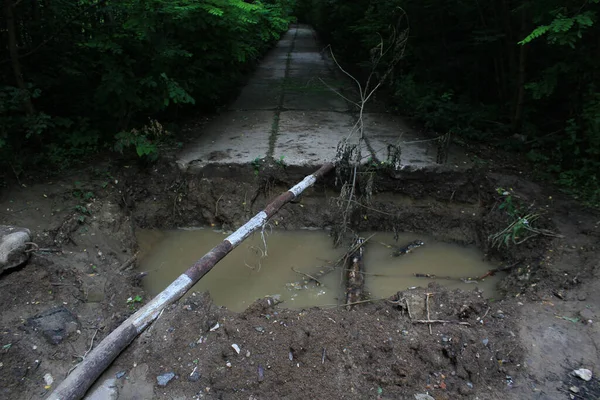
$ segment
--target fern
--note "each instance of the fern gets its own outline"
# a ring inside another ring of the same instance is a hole
[[[592,11],[586,11],[571,17],[565,17],[562,13],[558,12],[549,25],[541,25],[537,27],[527,36],[517,44],[523,45],[527,44],[545,35],[547,36],[549,43],[554,44],[574,46],[575,39],[582,37],[582,31],[591,27],[594,25],[596,14]],[[578,29],[576,33],[571,32],[574,27]]]

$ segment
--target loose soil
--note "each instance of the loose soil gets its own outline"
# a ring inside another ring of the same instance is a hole
[[[430,235],[439,240],[480,246],[490,260],[515,266],[500,285],[504,298],[486,301],[476,289],[451,291],[424,281],[423,288],[402,291],[388,299],[364,303],[347,312],[344,308],[289,310],[271,298],[260,299],[240,314],[213,305],[209,296],[200,292],[170,306],[113,364],[99,382],[115,375],[120,399],[235,399],[366,398],[413,399],[415,395],[428,393],[433,399],[568,399],[570,386],[578,386],[577,399],[599,399],[600,333],[596,320],[600,312],[599,255],[600,215],[544,187],[519,176],[484,170],[443,167],[415,171],[379,172],[367,207],[357,208],[350,217],[352,230],[410,231]],[[210,166],[200,175],[182,175],[167,157],[158,164],[144,168],[117,162],[62,175],[60,179],[35,178],[4,188],[0,195],[0,223],[28,227],[39,249],[25,266],[0,275],[0,399],[43,399],[87,352],[150,298],[141,288],[142,277],[134,269],[136,251],[135,229],[210,226],[233,230],[314,168],[284,168],[275,164],[262,166],[257,175],[252,166]],[[280,211],[272,222],[279,229],[334,227],[340,218],[335,206],[336,186],[333,174]],[[505,228],[511,220],[498,207],[497,187],[512,188],[524,203],[545,211],[536,226],[561,234],[564,238],[539,236],[516,246],[491,249],[487,236]],[[573,368],[591,368],[595,377],[588,383],[569,375]],[[452,320],[456,323],[425,325],[416,321],[427,318],[427,292],[431,319]],[[165,386],[158,386],[157,376],[172,371],[176,377]],[[43,377],[49,373],[55,381],[50,384]]]

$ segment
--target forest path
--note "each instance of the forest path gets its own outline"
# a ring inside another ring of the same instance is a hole
[[[247,164],[258,158],[282,161],[287,165],[320,165],[335,158],[338,144],[350,134],[358,116],[358,108],[339,95],[356,102],[359,97],[354,83],[339,70],[329,55],[318,43],[314,29],[306,25],[293,25],[262,61],[237,98],[226,111],[197,133],[197,137],[177,156],[177,163],[182,170],[189,171],[200,170],[208,164]],[[366,139],[362,146],[361,154],[365,163],[371,156],[374,160],[385,161],[388,155],[388,144],[401,145],[401,165],[422,166],[435,164],[437,151],[436,142],[410,128],[399,116],[378,112],[368,103],[363,117]],[[449,162],[464,165],[465,159],[459,153],[458,157],[451,155]]]

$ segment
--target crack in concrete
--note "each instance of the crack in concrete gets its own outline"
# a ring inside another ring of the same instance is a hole
[[[278,105],[275,109],[269,140],[269,147],[266,158],[270,159],[274,159],[275,145],[278,137],[280,116],[284,109],[285,91],[286,84],[290,78],[290,69],[293,50],[294,52],[298,29],[296,28],[286,59],[286,64],[283,83],[280,87],[281,92]]]

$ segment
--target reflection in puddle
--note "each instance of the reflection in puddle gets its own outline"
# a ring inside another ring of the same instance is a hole
[[[301,230],[297,231],[273,231],[263,239],[260,232],[253,234],[216,265],[192,290],[197,291],[209,291],[216,304],[240,312],[257,299],[269,295],[280,294],[285,307],[294,308],[336,305],[344,299],[340,269],[336,270],[318,278],[322,286],[316,285],[301,273],[316,276],[343,255],[344,248],[334,249],[327,232],[318,230]],[[482,260],[482,253],[474,247],[465,247],[435,241],[427,237],[413,234],[401,234],[397,243],[399,247],[418,239],[423,240],[425,245],[407,254],[396,257],[391,256],[392,250],[379,243],[396,244],[391,233],[378,232],[368,243],[365,253],[366,290],[375,298],[387,297],[413,286],[426,286],[431,280],[417,277],[413,274],[427,274],[457,279],[437,279],[444,286],[469,290],[478,287],[484,290],[485,297],[493,297],[496,284],[501,277],[496,276],[477,283],[462,283],[459,278],[477,277],[496,267]],[[140,250],[140,270],[148,272],[148,276],[143,279],[145,289],[153,295],[159,293],[178,276],[213,247],[222,241],[227,235],[207,229],[156,231],[139,229],[137,233]],[[365,232],[364,237],[372,235]]]

